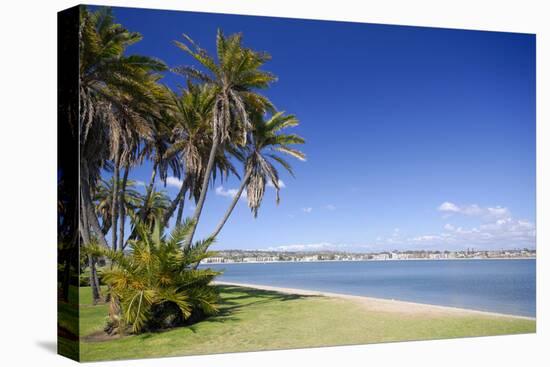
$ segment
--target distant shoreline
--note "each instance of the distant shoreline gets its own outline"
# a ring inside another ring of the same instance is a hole
[[[354,295],[320,291],[282,287],[278,287],[265,285],[233,282],[218,281],[214,281],[214,285],[222,285],[265,290],[288,294],[312,296],[320,296],[343,299],[353,300],[362,304],[366,307],[373,310],[390,310],[401,313],[420,314],[424,313],[435,314],[460,316],[477,315],[531,320],[535,321],[536,317],[509,314],[446,306],[414,302]]]
[[[486,260],[536,260],[536,257],[512,257],[510,258],[447,258],[431,259],[425,258],[403,259],[372,259],[364,260],[366,259],[356,260],[313,260],[301,261],[287,260],[265,261],[254,261],[238,262],[234,261],[228,262],[205,262],[200,265],[221,265],[244,264],[259,264],[282,263],[306,263],[329,262],[389,262],[412,261],[447,261]]]

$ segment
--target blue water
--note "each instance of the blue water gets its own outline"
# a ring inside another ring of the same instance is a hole
[[[466,260],[444,261],[383,261],[337,262],[283,263],[249,264],[225,264],[207,265],[215,269],[221,269],[225,272],[217,279],[223,281],[267,285],[391,299],[464,308],[535,317],[536,311],[536,261],[531,259],[524,260]]]

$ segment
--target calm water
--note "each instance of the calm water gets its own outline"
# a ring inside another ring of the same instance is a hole
[[[536,295],[535,284],[536,260],[458,260],[456,261],[416,261],[338,262],[284,263],[250,264],[231,264],[207,265],[210,267],[224,270],[224,274],[217,279],[221,281],[257,284],[313,290],[400,300],[473,309],[534,317],[536,312]]]

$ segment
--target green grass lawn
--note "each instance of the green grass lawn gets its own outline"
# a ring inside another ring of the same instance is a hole
[[[359,344],[414,340],[526,333],[535,332],[535,321],[524,319],[496,317],[482,315],[450,316],[370,311],[361,304],[352,300],[315,296],[298,296],[232,286],[220,286],[223,301],[220,314],[192,326],[179,328],[159,333],[148,333],[105,341],[83,341],[81,345],[81,361],[87,361],[217,353]],[[91,306],[90,288],[81,288],[81,319],[80,330],[82,338],[102,329],[106,321],[107,305]]]

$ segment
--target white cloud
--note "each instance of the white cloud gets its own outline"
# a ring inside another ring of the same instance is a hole
[[[472,225],[467,227],[448,222],[444,225],[441,231],[435,231],[431,233],[422,233],[412,236],[401,236],[398,230],[394,229],[391,236],[384,237],[378,236],[376,242],[379,247],[402,249],[463,249],[467,248],[486,249],[495,249],[518,248],[524,247],[533,248],[536,243],[536,225],[528,220],[514,218],[509,209],[501,206],[487,207],[482,207],[476,204],[464,205],[458,205],[451,202],[444,202],[437,209],[448,217],[455,215],[464,215],[478,221],[477,225]]]
[[[273,246],[261,249],[261,250],[272,251],[287,251],[291,252],[302,251],[306,252],[309,251],[336,251],[352,253],[355,252],[375,252],[387,250],[387,246],[373,243],[364,243],[358,244],[342,243],[321,242],[317,243],[312,243],[296,244]]]
[[[233,189],[227,188],[227,189],[222,186],[218,186],[215,190],[216,195],[227,197],[234,198],[238,191],[238,189]],[[245,200],[246,200],[247,195],[246,190],[243,190],[240,199]],[[279,188],[286,188],[285,183],[281,180],[279,180]],[[266,185],[268,187],[274,188],[275,187],[269,179]]]
[[[302,208],[302,211],[309,214],[310,213],[312,212],[313,208],[309,207],[304,207],[306,208]]]
[[[510,211],[506,208],[505,208],[498,206],[496,207],[491,207],[487,208],[488,214],[492,217],[499,218],[503,218],[510,217],[511,215]]]
[[[146,186],[145,182],[140,180],[136,180],[135,183],[136,186],[141,186],[145,187]]]
[[[443,237],[436,235],[421,235],[423,236],[419,236],[411,238],[410,240],[414,242],[423,242],[428,241],[439,240]]]
[[[378,236],[374,242],[359,244],[337,244],[326,242],[306,244],[296,244],[271,247],[267,250],[280,251],[290,251],[327,250],[351,252],[405,250],[460,250],[468,248],[474,248],[478,250],[509,249],[526,247],[534,248],[536,240],[536,225],[528,220],[520,220],[511,217],[495,219],[490,222],[481,221],[477,226],[468,227],[458,226],[447,222],[441,230],[430,233],[422,233],[412,236],[405,236],[399,228],[393,229],[388,237]]]
[[[332,211],[336,210],[336,206],[335,206],[331,204],[327,204],[325,207],[325,209]]]
[[[459,208],[454,204],[450,202],[443,202],[438,208],[439,211],[448,212],[459,212]]]
[[[233,198],[237,195],[238,191],[237,189],[226,189],[222,186],[218,186],[215,190],[216,195],[232,198]],[[240,199],[246,199],[246,191],[243,190]]]
[[[452,225],[448,223],[446,225],[445,223],[444,229],[448,231],[454,231],[455,227]]]
[[[466,216],[483,217],[490,220],[497,218],[506,218],[511,216],[511,212],[507,208],[499,206],[493,207],[488,207],[484,208],[476,204],[460,205],[455,204],[451,202],[443,202],[438,208],[439,211],[444,213],[447,216],[454,214],[461,214]]]
[[[429,246],[433,245],[444,249],[473,247],[481,249],[515,248],[522,247],[534,247],[536,240],[536,230],[534,224],[527,221],[510,218],[498,219],[494,222],[481,224],[476,227],[465,228],[447,223],[444,227],[446,232],[419,236],[409,239],[412,242]]]
[[[168,176],[166,180],[166,185],[174,187],[179,188],[183,185],[183,181],[182,180],[177,178],[177,177],[172,176]]]
[[[377,236],[375,240],[376,244],[375,247],[379,248],[385,246],[389,246],[398,245],[402,243],[403,239],[402,232],[401,234],[401,229],[396,227],[392,230],[390,234],[386,236]],[[359,247],[363,247],[365,246],[361,246]],[[368,245],[371,246],[372,248],[372,245]]]
[[[286,187],[285,183],[281,180],[279,178],[278,183],[278,185],[280,189],[284,188]],[[266,186],[267,184],[267,187],[275,188],[275,186],[271,180],[268,180]]]
[[[349,245],[345,244],[335,244],[328,242],[322,242],[320,243],[300,244],[296,244],[276,246],[269,247],[263,250],[272,251],[331,251],[341,250],[350,247]]]

